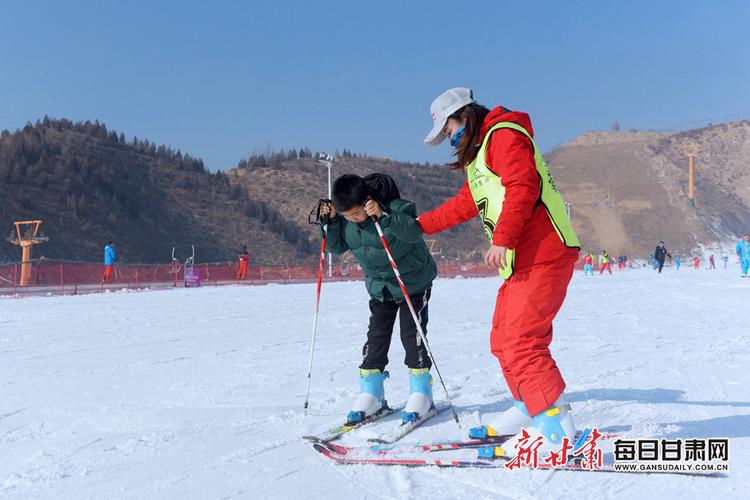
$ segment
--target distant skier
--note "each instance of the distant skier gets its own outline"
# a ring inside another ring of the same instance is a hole
[[[727,255],[723,255],[722,257],[723,265],[723,269],[727,269],[729,257]]]
[[[744,235],[744,238],[740,240],[736,246],[736,251],[740,261],[742,272],[742,277],[748,277],[748,272],[750,269],[750,233]]]
[[[694,256],[693,261],[693,265],[695,270],[698,270],[700,267],[700,259],[698,256]]]
[[[104,249],[104,273],[102,279],[102,281],[107,283],[112,282],[113,270],[117,260],[114,241],[110,240],[107,244]]]
[[[656,263],[656,269],[658,269],[658,273],[661,273],[663,268],[666,257],[669,256],[671,257],[665,246],[663,241],[660,241],[655,250],[654,255],[654,259]]]
[[[674,261],[676,269],[677,270],[679,270],[681,265],[681,258],[679,255],[675,257]]]
[[[488,240],[485,262],[504,278],[496,299],[490,342],[492,353],[497,357],[515,403],[490,425],[472,428],[469,435],[476,436],[493,432],[515,434],[514,438],[504,443],[501,450],[506,456],[514,453],[521,428],[526,428],[534,436],[543,436],[544,442],[539,451],[560,447],[563,438],[575,439],[576,430],[564,393],[565,383],[549,349],[553,334],[552,323],[563,303],[579,254],[580,245],[571,224],[562,198],[553,182],[541,153],[534,145],[531,121],[528,115],[499,106],[491,110],[474,101],[471,89],[455,88],[445,92],[433,101],[430,110],[434,121],[433,128],[423,142],[435,146],[449,138],[456,161],[448,166],[466,173],[466,181],[457,195],[418,218],[426,234],[436,233],[479,216]]]
[[[709,269],[716,269],[714,256],[712,253],[709,258]]]
[[[248,275],[248,271],[249,265],[250,255],[247,249],[247,246],[243,246],[242,250],[238,256],[239,262],[239,267],[237,275],[237,280],[242,280],[247,279]]]
[[[399,317],[401,342],[406,353],[405,363],[409,370],[409,394],[402,416],[402,422],[413,422],[433,408],[431,367],[432,363],[418,332],[371,217],[378,218],[412,303],[418,314],[423,332],[427,333],[428,309],[432,283],[437,274],[436,265],[422,237],[422,230],[416,220],[417,212],[414,203],[402,199],[393,180],[384,174],[373,174],[364,179],[358,175],[344,174],[333,183],[333,204],[321,203],[320,213],[331,217],[328,227],[328,250],[336,255],[350,250],[364,271],[366,288],[371,297],[369,302],[370,316],[366,342],[363,347],[359,381],[360,393],[347,417],[348,423],[356,423],[387,407],[384,390],[384,380],[389,376],[385,369],[395,321]]]
[[[622,270],[624,267],[624,257],[621,253],[617,258],[617,266],[619,270]]]
[[[586,252],[583,258],[584,274],[584,275],[588,275],[590,273],[592,277],[594,275],[593,264],[593,256],[590,252]]]
[[[604,249],[599,257],[600,269],[600,275],[604,273],[605,268],[611,275],[612,272],[610,265],[610,257]]]

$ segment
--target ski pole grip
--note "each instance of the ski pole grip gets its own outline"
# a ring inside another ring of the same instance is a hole
[[[323,225],[328,225],[331,219],[330,214],[330,209],[332,205],[332,204],[331,200],[323,199],[321,199],[319,203],[321,207],[324,204],[328,206],[329,208],[329,212],[325,214],[320,215],[320,218]]]

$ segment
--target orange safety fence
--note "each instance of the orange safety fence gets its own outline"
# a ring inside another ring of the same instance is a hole
[[[29,286],[20,287],[21,261],[0,265],[0,295],[44,293],[59,294],[72,294],[110,289],[156,287],[184,287],[185,263],[143,264],[116,264],[113,269],[111,281],[103,282],[105,266],[97,263],[59,260],[43,258],[30,260],[31,269]],[[224,262],[220,263],[197,263],[192,267],[200,272],[201,285],[247,284],[252,285],[271,283],[300,283],[316,281],[318,266],[269,266],[249,265],[246,277],[239,277],[240,263]],[[437,263],[439,277],[478,277],[497,275],[482,263],[440,260]],[[341,262],[334,264],[329,278],[327,262],[324,274],[325,281],[363,280],[365,275],[356,263]]]

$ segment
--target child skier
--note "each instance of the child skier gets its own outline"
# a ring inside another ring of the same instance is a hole
[[[333,185],[332,204],[323,203],[320,213],[331,217],[328,226],[328,250],[337,255],[350,249],[365,273],[365,284],[370,297],[370,316],[367,340],[363,347],[363,359],[360,368],[360,393],[347,417],[347,424],[353,424],[387,409],[384,391],[384,381],[389,375],[385,370],[395,319],[399,316],[401,341],[406,352],[405,363],[408,367],[410,393],[401,419],[404,423],[415,422],[433,408],[431,361],[414,322],[371,218],[378,219],[425,334],[427,330],[429,301],[432,283],[437,274],[436,265],[422,237],[422,231],[416,220],[417,212],[414,204],[401,198],[391,178],[383,174],[373,174],[364,179],[356,175],[346,174],[338,178]]]
[[[587,275],[590,273],[593,277],[594,273],[593,268],[593,255],[589,252],[587,252],[584,256],[583,258],[584,274]]]
[[[676,269],[677,270],[679,270],[681,265],[681,258],[680,256],[676,256],[674,261]]]

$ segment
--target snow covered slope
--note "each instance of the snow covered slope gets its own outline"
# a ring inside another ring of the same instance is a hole
[[[730,477],[723,479],[536,471],[409,469],[334,465],[316,454],[300,437],[328,426],[344,416],[357,391],[357,369],[368,318],[367,297],[362,283],[324,284],[309,417],[302,416],[315,285],[215,288],[0,300],[0,498],[150,499],[155,498],[432,498],[673,497],[746,498],[750,455],[750,279],[740,279],[736,267],[729,270],[666,269],[663,276],[643,269],[587,278],[577,272],[557,323],[552,350],[568,383],[568,393],[578,425],[592,425],[633,437],[730,437]],[[467,428],[510,405],[510,397],[489,347],[488,333],[497,279],[437,280],[431,302],[429,338],[465,429],[461,432],[447,414],[442,414],[403,440],[462,437]],[[392,405],[404,401],[408,389],[401,345],[394,336],[386,392]],[[354,444],[375,431],[363,430],[342,440]],[[444,395],[436,381],[435,397]]]

